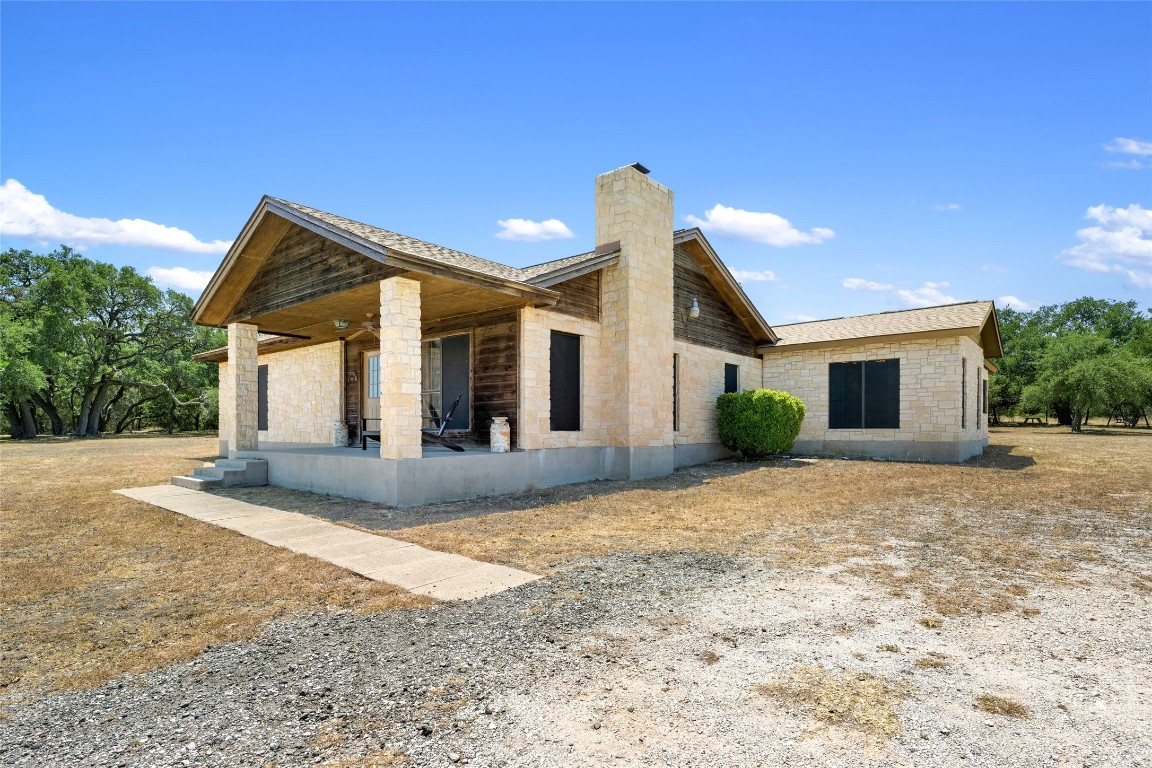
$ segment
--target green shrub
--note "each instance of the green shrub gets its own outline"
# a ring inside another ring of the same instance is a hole
[[[806,409],[802,401],[788,392],[760,389],[723,394],[717,398],[717,421],[721,443],[730,450],[739,451],[746,460],[760,459],[790,450],[799,433]]]

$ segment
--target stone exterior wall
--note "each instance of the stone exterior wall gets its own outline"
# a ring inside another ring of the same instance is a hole
[[[219,455],[223,457],[228,457],[228,447],[232,438],[234,417],[233,409],[227,406],[234,397],[234,389],[233,380],[229,368],[229,364],[226,360],[218,363],[218,377],[219,427],[218,431]]]
[[[716,398],[724,392],[726,363],[739,366],[738,386],[741,390],[760,388],[763,377],[763,361],[758,357],[750,357],[676,340],[673,351],[679,355],[679,430],[675,432],[676,445],[719,442],[716,421]],[[671,374],[671,360],[667,367]]]
[[[279,443],[331,444],[333,422],[343,421],[342,402],[343,362],[340,342],[333,342],[262,355],[258,359],[259,365],[268,365],[268,429],[259,431],[260,444]]]
[[[604,446],[609,444],[608,415],[613,409],[608,394],[616,369],[601,354],[601,325],[596,321],[578,318],[542,309],[525,308],[520,310],[518,335],[520,346],[518,375],[519,449],[530,449]],[[552,432],[550,428],[550,406],[551,334],[553,330],[581,336],[581,430]]]
[[[600,354],[610,371],[604,382],[604,393],[613,428],[608,435],[608,445],[634,447],[672,446],[674,442],[668,408],[672,398],[670,369],[673,347],[673,192],[630,166],[601,175],[596,180],[596,245],[620,241],[620,260],[603,271],[601,314],[603,325]]]
[[[978,344],[965,336],[842,347],[768,351],[764,357],[763,387],[787,391],[802,399],[808,410],[795,448],[799,453],[855,455],[939,461],[961,461],[982,451],[987,442],[987,419],[982,414],[975,420],[977,400],[975,392],[968,392],[970,427],[961,429],[962,358],[968,357],[969,390],[975,389],[976,371],[983,371],[983,354]],[[829,429],[828,365],[832,363],[887,359],[900,358],[900,429]]]

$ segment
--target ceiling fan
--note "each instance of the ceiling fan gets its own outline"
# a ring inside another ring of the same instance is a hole
[[[379,340],[380,336],[379,332],[380,328],[379,324],[371,320],[361,322],[361,328],[347,337],[348,342],[362,335],[370,332]]]

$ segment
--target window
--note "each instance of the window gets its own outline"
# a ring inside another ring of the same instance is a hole
[[[552,331],[550,353],[550,431],[580,431],[580,337],[576,335]]]
[[[258,423],[258,430],[263,431],[268,430],[268,365],[260,365],[258,368],[258,379],[257,383],[258,409],[257,417]]]
[[[986,416],[988,412],[988,381],[986,377],[982,376],[982,413]]]
[[[739,366],[734,364],[725,364],[724,377],[724,393],[734,393],[738,391],[739,383]]]
[[[379,353],[374,353],[369,355],[368,360],[368,398],[377,399],[380,397],[380,360]]]
[[[680,407],[679,398],[679,355],[674,353],[673,356],[673,401],[672,405],[673,419],[673,431],[679,431],[679,411]]]
[[[899,359],[860,362],[838,363],[829,363],[829,429],[898,429],[900,405]]]
[[[967,359],[962,357],[961,397],[961,425],[962,429],[967,427]]]

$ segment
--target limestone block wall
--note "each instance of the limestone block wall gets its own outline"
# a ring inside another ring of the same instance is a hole
[[[716,398],[724,392],[726,363],[739,366],[738,386],[741,390],[761,388],[763,379],[763,361],[758,357],[750,357],[676,340],[673,350],[679,357],[679,430],[674,433],[676,445],[699,443],[718,443],[719,439],[716,424]],[[667,367],[670,377],[672,362],[668,361]],[[671,420],[670,406],[666,417]]]
[[[596,180],[596,245],[619,241],[621,246],[619,262],[602,272],[601,315],[604,328],[600,353],[614,370],[605,382],[607,401],[613,410],[609,446],[671,446],[674,441],[668,412],[672,381],[669,372],[673,340],[673,192],[630,166],[601,175]]]
[[[329,343],[260,355],[258,359],[259,365],[268,365],[268,429],[258,432],[261,444],[274,443],[301,443],[331,445],[333,421],[343,421],[342,404],[343,364],[340,342]]]
[[[218,362],[218,370],[219,426],[218,437],[220,445],[220,456],[227,456],[229,441],[233,438],[234,418],[233,409],[227,406],[236,395],[228,361]]]
[[[962,388],[967,408],[964,428],[961,429],[962,439],[987,441],[988,433],[987,415],[982,412],[982,385],[987,379],[987,372],[983,366],[983,350],[972,338],[960,337],[959,354],[967,363],[961,366],[967,379],[967,386]]]
[[[227,410],[229,414],[229,435],[227,447],[230,456],[237,450],[255,449],[258,445],[257,426],[257,365],[258,329],[253,325],[234,323],[228,325],[228,359],[230,363],[226,372],[228,380],[227,399],[220,399],[221,411]]]
[[[593,447],[608,445],[612,379],[619,374],[613,360],[606,359],[600,354],[602,326],[596,321],[572,317],[542,309],[524,308],[519,313],[518,415],[519,419],[518,447],[527,450],[548,448]],[[551,432],[550,427],[550,408],[551,334],[553,330],[581,336],[581,429],[576,431]]]
[[[421,458],[422,454],[420,431],[422,425],[421,412],[421,284],[417,281],[399,276],[380,281],[380,327],[381,393],[380,401],[381,431],[381,459]]]
[[[970,427],[961,429],[962,358],[968,357],[969,390],[975,390],[976,370],[982,370],[983,358],[980,346],[964,336],[832,348],[770,351],[764,355],[763,387],[790,392],[803,400],[807,408],[807,414],[797,441],[797,450],[816,452],[826,451],[905,458],[958,461],[979,452],[987,441],[987,418],[975,419],[977,400],[975,391],[968,392]],[[828,365],[832,363],[887,359],[900,358],[900,429],[829,429]]]

